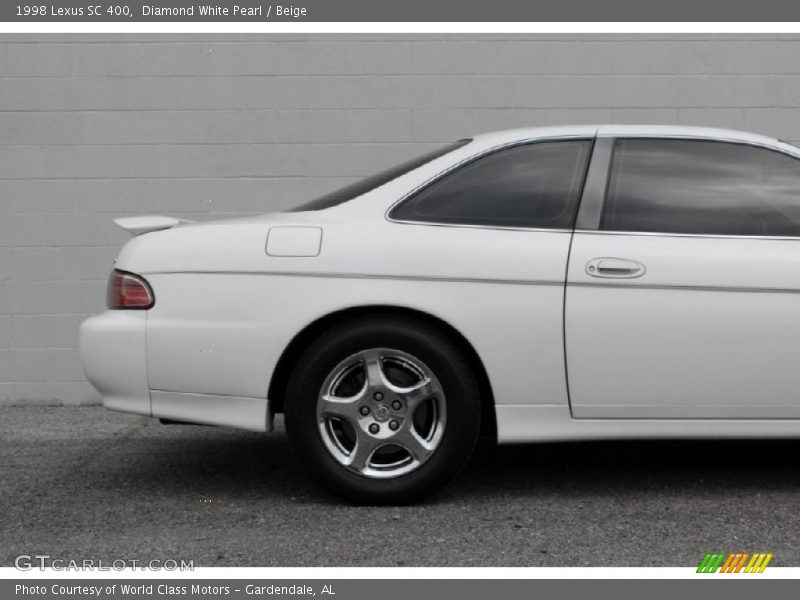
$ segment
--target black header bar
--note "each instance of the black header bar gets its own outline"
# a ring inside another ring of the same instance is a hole
[[[38,23],[51,22],[286,22],[788,22],[800,22],[800,3],[783,0],[761,0],[757,2],[738,0],[672,0],[668,2],[650,2],[643,0],[491,0],[297,0],[293,3],[280,4],[254,0],[217,0],[206,3],[189,0],[154,0],[147,2],[124,0],[51,0],[47,2],[26,2],[13,0],[0,3],[0,20]]]

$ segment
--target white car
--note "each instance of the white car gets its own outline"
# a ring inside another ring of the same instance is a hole
[[[460,141],[281,214],[193,224],[161,216],[117,219],[134,237],[122,248],[109,283],[107,311],[82,323],[80,348],[86,372],[108,408],[170,420],[270,431],[275,413],[284,413],[288,436],[316,479],[353,502],[407,503],[441,487],[463,467],[482,431],[503,443],[620,438],[800,437],[800,369],[795,354],[800,346],[800,149],[780,141],[741,132],[681,127],[627,126],[580,126],[503,131]]]

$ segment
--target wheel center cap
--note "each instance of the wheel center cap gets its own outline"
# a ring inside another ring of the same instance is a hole
[[[385,421],[389,418],[390,414],[389,409],[385,406],[382,405],[375,408],[374,413],[375,419],[382,422]]]

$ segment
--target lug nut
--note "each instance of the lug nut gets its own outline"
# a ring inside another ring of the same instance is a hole
[[[391,405],[394,410],[400,410],[402,407],[402,403],[398,400],[394,400]]]
[[[360,414],[364,416],[368,415],[370,411],[369,407],[365,406],[362,406],[360,409]]]
[[[399,425],[398,421],[394,420],[391,420],[388,425],[389,425],[389,427],[392,431],[396,431],[399,427]]]
[[[374,399],[377,401],[382,401],[383,399],[383,394],[380,392],[376,392],[374,395]]]
[[[369,428],[370,433],[375,434],[377,434],[378,433],[380,428],[379,427],[377,424],[374,423],[370,425]]]

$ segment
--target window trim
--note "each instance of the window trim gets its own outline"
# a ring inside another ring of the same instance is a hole
[[[576,228],[574,233],[601,235],[651,236],[682,238],[688,237],[693,238],[724,239],[736,239],[800,241],[800,236],[767,236],[761,235],[757,236],[733,234],[707,234],[685,233],[650,232],[630,231],[603,230],[595,229],[584,229]]]
[[[588,199],[596,211],[596,203],[600,202],[600,208],[589,218],[582,219],[584,202],[587,198],[582,198],[575,233],[610,235],[649,236],[672,237],[681,238],[686,237],[697,238],[722,239],[784,240],[789,241],[800,240],[800,236],[778,236],[727,234],[712,234],[618,230],[605,230],[600,228],[605,212],[615,145],[617,141],[630,140],[647,140],[651,141],[666,140],[683,140],[722,143],[759,148],[781,154],[800,162],[800,149],[795,153],[769,144],[746,140],[718,137],[718,138],[693,135],[675,134],[673,135],[626,135],[598,136],[597,142],[609,140],[610,151],[605,166],[606,170],[602,193],[594,195]]]
[[[590,141],[589,155],[586,161],[586,167],[578,194],[578,204],[576,212],[576,220],[579,212],[587,180],[587,175],[592,162],[593,150],[597,135],[554,135],[550,136],[517,140],[488,148],[451,165],[444,170],[434,175],[411,190],[389,206],[384,215],[385,219],[392,223],[407,225],[417,225],[497,230],[567,233],[573,233],[575,225],[575,219],[571,228],[550,228],[497,225],[489,225],[435,222],[419,220],[397,219],[390,214],[399,206],[458,169],[492,154],[516,147],[547,142],[572,141]]]

